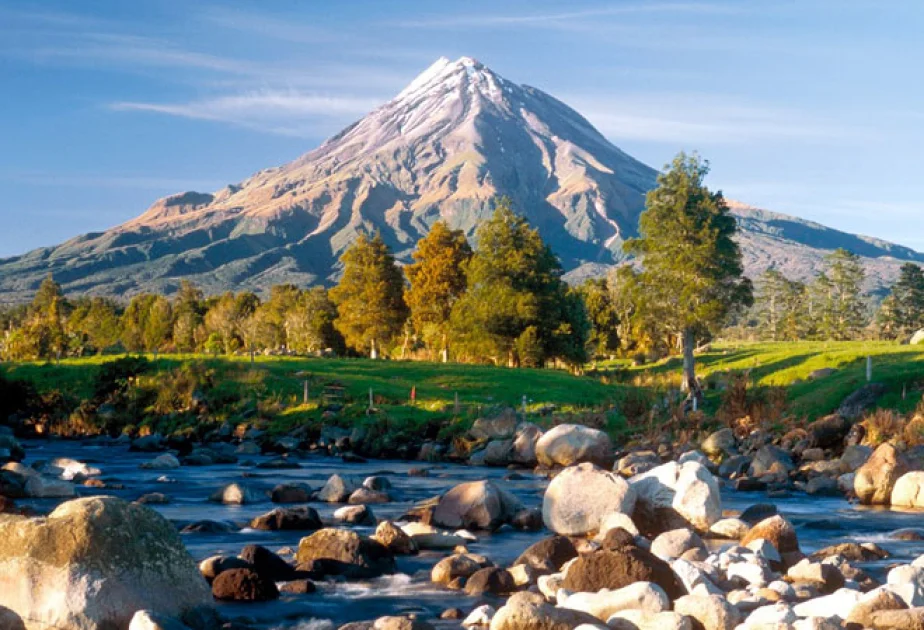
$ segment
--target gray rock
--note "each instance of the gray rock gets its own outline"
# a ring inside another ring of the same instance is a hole
[[[211,600],[208,586],[172,524],[151,509],[110,497],[78,499],[61,504],[46,518],[14,517],[0,520],[0,604],[34,623],[40,621],[48,627],[92,629],[127,628],[135,611],[142,610],[178,618],[191,609],[207,605]]]
[[[589,462],[606,469],[611,469],[615,458],[612,444],[608,435],[604,432],[581,425],[563,424],[555,427],[543,434],[536,444],[536,453],[538,461],[541,465],[548,467],[560,466],[565,467],[575,464]]]
[[[601,469],[590,463],[585,463],[566,468],[550,482],[543,499],[542,514],[545,525],[553,532],[564,535],[582,535],[599,530],[604,518],[612,512],[631,514],[635,506],[636,494],[632,487],[618,475]]]

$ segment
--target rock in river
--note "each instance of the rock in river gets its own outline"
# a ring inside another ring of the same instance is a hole
[[[635,491],[627,482],[617,475],[601,469],[590,463],[585,463],[567,468],[555,477],[549,485],[544,495],[542,512],[545,525],[556,533],[564,535],[580,535],[599,530],[603,519],[609,514],[615,512],[626,514],[631,514],[635,505],[636,497]]]
[[[877,448],[867,462],[857,469],[854,481],[854,490],[861,503],[876,505],[888,504],[891,499],[892,491],[898,479],[910,469],[905,459],[891,443],[884,443]]]
[[[606,469],[612,468],[615,458],[614,450],[609,436],[604,432],[581,425],[561,424],[551,429],[540,437],[536,445],[536,454],[539,464],[548,467],[565,467],[580,463],[589,462]]]
[[[492,530],[511,519],[524,507],[516,497],[489,481],[477,481],[457,485],[440,497],[432,515],[432,524],[442,527]]]
[[[177,617],[210,601],[208,586],[171,523],[151,509],[110,497],[75,499],[62,504],[46,518],[0,517],[0,603],[30,621],[30,628],[76,628],[83,630],[104,630],[127,627],[135,611],[142,609]]]
[[[359,578],[374,577],[396,571],[393,554],[379,542],[364,537],[352,531],[330,528],[326,528],[300,540],[296,559],[300,565],[320,560],[325,573],[338,574]]]

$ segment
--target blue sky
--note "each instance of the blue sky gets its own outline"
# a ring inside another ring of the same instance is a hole
[[[395,94],[438,57],[474,56],[509,80],[539,87],[576,108],[623,150],[658,168],[680,150],[699,150],[714,167],[708,183],[737,200],[924,249],[924,183],[920,164],[924,142],[924,89],[920,65],[924,58],[924,3],[891,1],[685,2],[424,2],[194,2],[171,0],[70,2],[4,0],[0,14],[0,257],[112,226],[139,214],[157,197],[184,190],[211,191],[297,157]]]

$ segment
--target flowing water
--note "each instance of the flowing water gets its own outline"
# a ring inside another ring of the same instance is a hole
[[[226,506],[207,502],[208,495],[227,483],[240,482],[260,491],[288,481],[301,481],[319,489],[333,473],[361,477],[384,474],[392,483],[394,502],[370,506],[377,518],[397,519],[416,502],[436,495],[463,481],[490,479],[517,496],[528,507],[540,507],[547,479],[521,470],[521,480],[506,480],[509,470],[448,464],[430,465],[418,462],[376,461],[348,464],[338,458],[313,456],[298,460],[301,468],[289,470],[267,470],[239,464],[187,467],[166,471],[144,470],[138,466],[157,455],[129,452],[127,447],[49,441],[26,443],[28,458],[25,463],[67,456],[93,465],[104,471],[101,479],[126,486],[120,490],[77,487],[78,495],[111,494],[130,501],[153,491],[165,494],[172,500],[168,505],[150,505],[179,527],[203,519],[235,523],[235,533],[189,533],[181,535],[188,549],[197,560],[216,554],[236,554],[247,544],[261,544],[275,551],[287,547],[295,549],[306,532],[265,532],[246,528],[247,521],[275,507],[269,500],[241,506]],[[277,601],[254,604],[220,604],[220,611],[227,617],[240,617],[261,628],[277,630],[318,630],[347,622],[374,619],[382,615],[417,613],[438,626],[458,628],[458,621],[433,622],[445,608],[454,607],[467,611],[486,598],[478,599],[434,586],[429,580],[430,569],[447,552],[423,552],[417,556],[398,557],[398,574],[374,580],[355,582],[318,582],[318,592],[306,595],[284,595]],[[727,492],[722,496],[725,509],[739,511],[755,503],[772,503],[795,524],[804,553],[842,542],[876,542],[893,554],[890,559],[860,566],[882,580],[889,565],[913,560],[924,552],[924,541],[893,541],[888,535],[898,529],[924,527],[924,513],[863,508],[835,498],[814,498],[801,494],[769,501],[763,493]],[[499,567],[510,563],[529,545],[550,533],[508,531],[492,535],[477,531],[478,542],[467,545],[471,551],[489,556]],[[338,505],[311,503],[326,523],[333,523],[332,514]],[[52,510],[58,501],[54,500],[23,501],[42,513]],[[410,468],[430,468],[429,477],[408,476]],[[356,527],[357,531],[371,535],[373,527]],[[267,456],[241,457],[259,463]]]

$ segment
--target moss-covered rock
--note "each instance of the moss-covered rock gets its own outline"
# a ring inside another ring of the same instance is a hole
[[[82,630],[104,630],[127,627],[134,612],[141,609],[176,616],[208,603],[210,591],[173,526],[153,510],[111,497],[94,497],[64,502],[46,518],[30,518],[0,515],[0,604],[19,614],[26,622],[27,630],[43,630],[53,628],[78,628]]]

